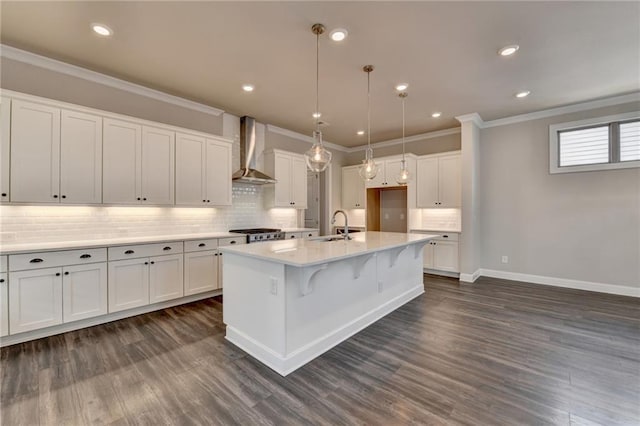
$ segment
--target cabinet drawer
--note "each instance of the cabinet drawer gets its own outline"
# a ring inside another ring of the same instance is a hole
[[[108,250],[109,261],[116,260],[131,259],[136,258],[170,254],[181,253],[183,252],[183,242],[171,242],[169,243],[161,243],[138,245],[121,246],[111,247]]]
[[[437,240],[450,241],[458,241],[459,235],[458,233],[442,233],[438,239],[437,237]]]
[[[218,239],[207,239],[203,240],[184,241],[184,252],[193,252],[210,250],[214,249],[218,247]]]
[[[306,231],[301,233],[303,238],[307,238],[320,236],[319,235],[319,231],[315,230],[313,231]]]
[[[4,256],[0,256],[0,273],[3,272],[7,272],[8,268],[8,260],[6,255],[2,255]]]
[[[236,245],[245,244],[246,244],[246,237],[242,236],[244,237],[238,237],[222,238],[218,240],[218,246]]]
[[[96,249],[76,250],[47,252],[40,252],[27,254],[9,255],[9,267],[11,271],[15,271],[55,267],[67,265],[86,264],[90,263],[103,262],[107,260],[107,248],[100,248]]]
[[[285,239],[298,239],[302,238],[302,233],[300,232],[288,232],[286,233],[285,234]]]

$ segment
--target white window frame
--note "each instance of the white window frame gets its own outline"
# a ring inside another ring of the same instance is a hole
[[[640,161],[632,161],[568,166],[559,166],[559,132],[587,127],[594,127],[600,125],[606,125],[614,122],[640,119],[640,111],[634,111],[632,112],[576,121],[556,124],[549,126],[549,134],[550,174],[592,171],[633,168],[640,168]]]

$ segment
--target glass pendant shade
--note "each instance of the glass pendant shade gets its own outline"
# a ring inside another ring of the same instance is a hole
[[[401,169],[397,176],[396,177],[396,181],[399,185],[403,186],[408,184],[408,183],[411,179],[411,175],[406,165],[406,161],[402,159],[401,164]]]
[[[308,167],[311,171],[320,172],[325,171],[331,161],[332,155],[324,146],[322,142],[322,133],[319,131],[314,131],[314,142],[312,146],[305,154],[305,159]]]
[[[371,180],[375,178],[379,170],[378,164],[374,161],[373,156],[373,151],[371,148],[367,148],[365,158],[362,163],[360,167],[359,172],[360,176],[365,180]]]

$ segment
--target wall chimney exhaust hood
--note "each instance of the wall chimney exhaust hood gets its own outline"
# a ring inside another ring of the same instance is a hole
[[[233,182],[257,185],[272,184],[277,182],[277,180],[255,169],[256,165],[256,123],[254,118],[246,116],[241,117],[240,134],[240,159],[241,169],[235,172],[232,177]]]

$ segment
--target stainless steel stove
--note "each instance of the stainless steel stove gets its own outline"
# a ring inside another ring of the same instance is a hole
[[[234,233],[246,234],[247,242],[248,244],[252,243],[277,240],[282,240],[285,238],[285,234],[280,229],[270,228],[251,228],[249,229],[238,229],[228,231]]]

